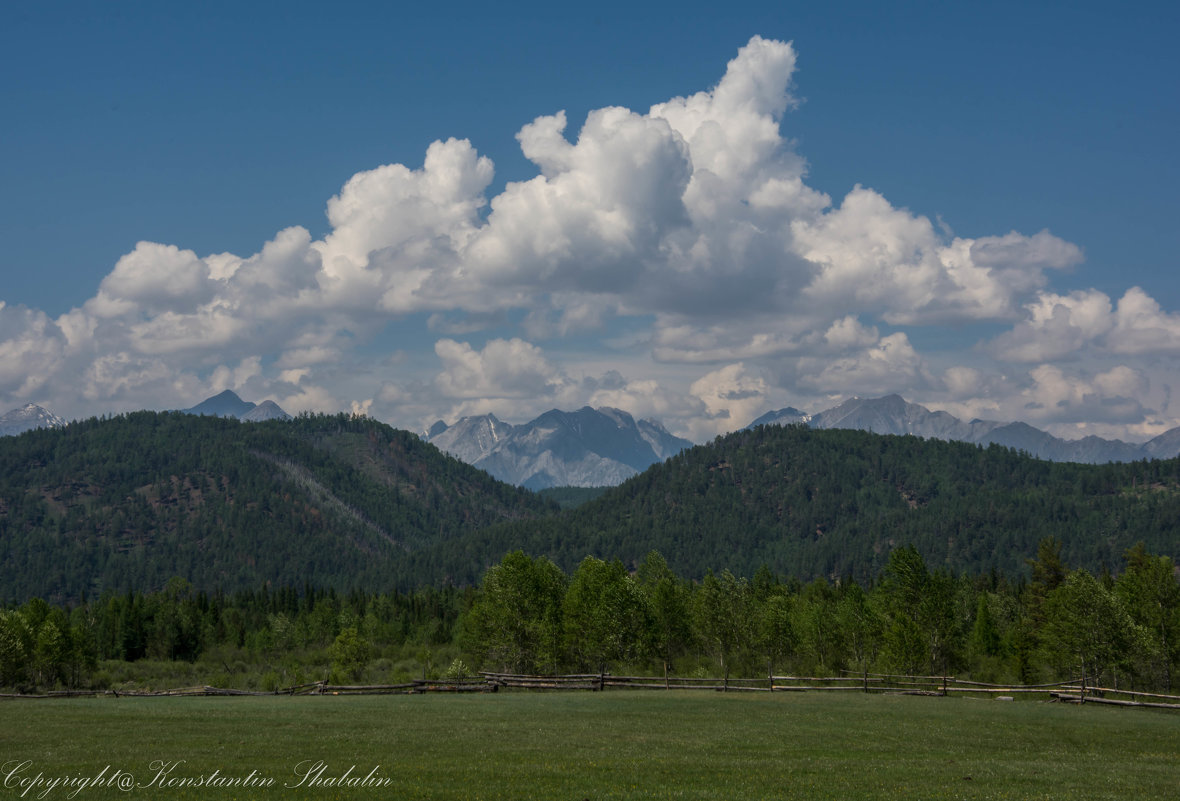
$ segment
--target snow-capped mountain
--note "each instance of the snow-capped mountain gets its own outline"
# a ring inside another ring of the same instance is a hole
[[[510,436],[515,426],[501,421],[491,414],[463,418],[449,428],[441,419],[433,425],[427,435],[427,440],[440,449],[464,462],[474,465],[493,451],[499,444]]]
[[[1046,460],[1089,463],[1122,462],[1156,458],[1173,458],[1180,454],[1180,428],[1175,428],[1141,445],[1091,436],[1076,440],[1064,440],[1024,423],[1007,423],[975,419],[967,423],[945,412],[933,412],[921,405],[908,402],[896,394],[874,399],[853,398],[829,409],[810,416],[791,408],[767,413],[749,425],[804,423],[815,428],[844,428],[865,430],[883,434],[910,434],[926,438],[971,442],[985,445],[994,443],[1017,449]]]
[[[243,400],[232,391],[226,390],[216,395],[208,398],[195,406],[182,411],[190,414],[237,418],[244,421],[255,422],[274,419],[288,420],[292,417],[271,400],[258,404]]]
[[[45,428],[54,428],[66,425],[65,421],[42,407],[32,403],[28,403],[24,406],[10,411],[0,416],[0,436],[12,436],[31,430]]]
[[[573,412],[552,410],[525,424],[511,426],[490,415],[464,418],[449,427],[440,421],[431,427],[425,438],[442,450],[507,482],[534,489],[558,486],[613,486],[693,444],[689,441],[672,435],[654,420],[636,420],[629,414],[618,409],[585,407]]]

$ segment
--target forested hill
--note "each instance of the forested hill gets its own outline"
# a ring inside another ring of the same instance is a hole
[[[33,597],[64,600],[111,591],[158,589],[178,575],[207,590],[307,584],[374,591],[418,584],[407,564],[408,553],[498,522],[554,513],[556,506],[447,456],[414,435],[367,419],[330,415],[248,424],[234,420],[175,413],[140,412],[108,419],[95,419],[0,440],[0,600]],[[445,580],[445,566],[439,566],[429,581]]]
[[[979,573],[995,570],[1011,577],[1022,575],[1041,538],[1052,535],[1062,541],[1065,561],[1097,571],[1122,565],[1124,551],[1142,539],[1150,552],[1180,557],[1180,460],[1094,465],[1045,462],[1002,448],[847,430],[814,430],[799,426],[767,426],[735,433],[684,452],[561,517],[497,527],[494,531],[438,545],[430,561],[455,565],[467,557],[467,572],[451,567],[460,578],[477,579],[486,561],[514,548],[550,557],[569,571],[587,554],[637,565],[649,550],[659,550],[678,574],[695,577],[728,568],[738,575],[752,575],[763,562],[780,574],[801,578],[852,576],[862,581],[876,579],[895,545],[915,545],[932,567]]]
[[[548,556],[569,572],[588,554],[637,566],[651,550],[659,550],[678,574],[693,579],[724,568],[749,577],[764,563],[783,576],[876,579],[894,546],[915,545],[932,568],[1020,576],[1042,537],[1057,537],[1066,563],[1097,571],[1122,565],[1124,551],[1141,540],[1151,553],[1180,557],[1180,460],[1094,465],[1041,462],[1008,449],[847,430],[770,426],[735,433],[684,452],[575,509],[559,513],[556,505],[446,456],[416,436],[367,419],[322,416],[249,424],[230,419],[144,412],[0,439],[0,602],[37,596],[58,601],[110,592],[157,590],[177,575],[206,591],[309,585],[375,592],[451,583],[474,584],[510,550]]]

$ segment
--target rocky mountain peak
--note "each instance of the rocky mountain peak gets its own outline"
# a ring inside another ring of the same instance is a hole
[[[10,436],[37,429],[62,427],[66,424],[64,420],[43,407],[33,403],[28,403],[23,406],[12,410],[0,416],[0,436]]]

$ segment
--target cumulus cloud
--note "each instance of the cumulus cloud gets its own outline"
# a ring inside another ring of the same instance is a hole
[[[1099,422],[1136,423],[1144,419],[1144,406],[1135,398],[1147,389],[1147,379],[1141,372],[1122,365],[1088,378],[1080,375],[1067,375],[1061,368],[1051,365],[1041,365],[1029,372],[1033,382],[1022,394],[1025,400],[1025,409],[1033,419],[1046,419],[1053,422]]]
[[[765,410],[769,386],[763,377],[750,370],[742,363],[736,363],[705,374],[691,384],[690,393],[704,404],[706,413],[702,419],[694,421],[691,429],[695,439],[701,439],[743,427]]]
[[[924,389],[930,382],[930,376],[922,358],[915,350],[905,333],[899,332],[881,338],[867,346],[858,348],[821,366],[809,358],[799,382],[828,394],[885,394],[895,392],[910,391],[915,387]]]
[[[190,250],[182,250],[175,246],[141,241],[132,252],[122,257],[101,283],[92,308],[101,316],[112,316],[125,313],[182,312],[191,311],[211,299],[215,290],[207,265]]]
[[[209,380],[211,389],[215,392],[220,392],[226,389],[238,389],[243,387],[252,379],[261,374],[261,358],[256,356],[243,359],[237,367],[232,369],[225,365],[220,365],[213,370]]]
[[[16,399],[34,397],[48,379],[54,366],[60,361],[65,344],[65,337],[59,327],[42,312],[21,306],[12,307],[0,300],[0,395]]]
[[[676,432],[700,438],[741,426],[775,404],[889,392],[1046,421],[1122,420],[1149,413],[1142,398],[1163,386],[1131,359],[1180,356],[1180,315],[1165,310],[1144,289],[1130,288],[1117,303],[1099,290],[1054,290],[1049,284],[1082,261],[1082,249],[1046,231],[959,238],[921,214],[894,206],[881,191],[858,186],[836,200],[808,185],[807,163],[782,130],[787,112],[797,106],[795,46],[755,36],[728,62],[716,86],[637,110],[613,106],[592,110],[579,122],[557,108],[521,126],[516,140],[538,173],[489,197],[495,166],[466,138],[432,142],[419,166],[388,164],[355,174],[327,202],[328,233],[318,240],[298,224],[279,231],[253,255],[195,253],[169,244],[140,242],[102,277],[91,300],[57,318],[0,302],[0,400],[15,404],[35,395],[70,413],[189,406],[205,393],[233,387],[275,397],[288,410],[352,408],[402,425],[490,410],[514,420],[551,406],[610,405],[665,419]],[[914,346],[919,328],[1010,325],[973,351],[927,355]],[[1061,364],[1094,358],[1088,373],[1068,373]]]
[[[629,379],[616,370],[608,370],[597,377],[589,377],[583,381],[583,389],[588,392],[585,403],[594,407],[612,407],[626,410],[638,419],[650,418],[658,420],[670,429],[687,433],[709,415],[703,401],[698,397],[680,387],[652,378]],[[705,427],[711,432],[716,428]]]
[[[684,142],[666,123],[618,107],[591,111],[575,143],[565,141],[565,112],[535,120],[518,134],[525,156],[542,168],[542,174],[528,181],[511,183],[492,202],[488,223],[471,246],[471,270],[491,284],[526,282],[550,290],[627,291],[637,276],[636,266],[658,256],[658,246],[665,231],[688,222],[681,198],[692,172]]]
[[[483,191],[492,178],[493,166],[485,157],[478,157],[468,140],[451,139],[430,144],[421,170],[412,170],[400,164],[387,165],[354,175],[328,204],[328,218],[333,230],[319,249],[327,255],[329,273],[340,267],[338,259],[346,259],[354,265],[366,266],[373,251],[402,246],[407,242],[438,236],[453,238],[454,229],[472,223],[477,209],[483,205]]]
[[[449,339],[442,339],[435,343],[435,351],[443,365],[443,371],[435,378],[435,384],[445,397],[459,399],[487,398],[506,399],[544,399],[556,396],[561,387],[570,382],[548,360],[540,348],[521,339],[515,338],[510,340],[497,339],[488,342],[482,350],[476,351],[470,344]]]
[[[1013,316],[1018,298],[1045,283],[1044,269],[1067,267],[1081,257],[1078,248],[1043,231],[1030,238],[1013,232],[1001,238],[957,239],[945,244],[929,219],[893,207],[880,193],[857,186],[838,207],[813,220],[797,219],[792,224],[800,254],[819,268],[817,276],[803,291],[810,301],[832,307],[840,304],[879,313],[885,321],[896,324],[938,323],[960,319],[1003,319]]]
[[[1098,290],[1075,291],[1066,296],[1043,292],[1025,306],[1027,318],[988,344],[989,351],[999,359],[1012,362],[1038,362],[1080,357],[1096,354],[1136,355],[1155,354],[1180,355],[1180,314],[1164,312],[1158,303],[1139,287],[1131,287],[1115,305],[1109,296]]]
[[[1083,259],[1083,253],[1079,247],[1055,237],[1045,229],[1030,238],[1013,231],[1003,236],[982,237],[971,243],[971,254],[974,262],[983,267],[1007,271],[1014,270],[1030,272],[1041,269],[1067,269],[1080,263]]]
[[[942,377],[944,385],[951,398],[961,401],[965,399],[969,400],[977,397],[985,389],[986,379],[984,374],[980,369],[964,366],[953,366],[945,370]],[[967,416],[967,419],[972,419],[980,415],[974,412]]]
[[[1108,296],[1099,291],[1075,291],[1066,296],[1049,293],[1042,294],[1026,306],[1028,318],[991,342],[990,349],[1001,360],[1016,362],[1037,362],[1058,359],[1077,353],[1086,345],[1109,332],[1113,326],[1112,307]]]
[[[1164,312],[1158,303],[1139,287],[1131,287],[1118,302],[1114,327],[1108,337],[1109,348],[1115,353],[1136,355],[1153,353],[1168,354],[1180,354],[1180,314]]]

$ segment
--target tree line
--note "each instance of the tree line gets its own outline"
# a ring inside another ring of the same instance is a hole
[[[1141,540],[1151,552],[1176,556],[1175,521],[1180,518],[1180,459],[1094,465],[1042,461],[1008,448],[839,429],[818,430],[800,426],[763,426],[733,433],[685,451],[564,514],[508,521],[429,545],[409,556],[417,575],[432,575],[441,564],[456,581],[478,583],[487,567],[515,549],[547,557],[571,574],[586,554],[621,559],[629,568],[638,565],[652,549],[662,553],[676,574],[700,580],[709,569],[750,577],[765,563],[773,572],[807,581],[819,577],[852,577],[864,587],[877,580],[897,545],[914,545],[931,565],[961,573],[1018,576],[1026,571],[1024,560],[1045,537],[1060,537],[1063,560],[1096,574],[1122,564],[1124,552]]]
[[[255,423],[175,412],[137,412],[0,438],[0,590],[9,597],[77,602],[82,596],[160,588],[174,575],[184,575],[202,590],[235,592],[266,582],[279,586],[306,582],[343,591],[359,586],[372,590],[412,589],[418,584],[401,568],[409,551],[505,520],[557,513],[556,505],[451,458],[411,433],[351,415],[305,415],[292,420]]]
[[[1019,575],[1041,538],[1062,535],[1062,558],[1095,574],[1121,564],[1124,552],[1141,540],[1150,552],[1175,555],[1175,521],[1180,518],[1180,459],[1097,465],[1043,462],[1006,448],[797,426],[764,426],[691,448],[608,491],[558,489],[545,497],[504,483],[443,453],[414,435],[368,419],[336,414],[254,424],[178,413],[138,412],[0,439],[0,592],[11,598],[75,603],[86,596],[160,588],[178,574],[205,592],[249,590],[264,582],[404,593],[424,585],[474,585],[511,550],[546,556],[571,576],[586,554],[619,559],[632,570],[654,549],[680,577],[701,580],[709,569],[751,577],[763,563],[774,573],[808,582],[817,577],[851,577],[865,587],[877,581],[896,545],[914,545],[930,564],[964,574]]]
[[[620,561],[586,557],[569,573],[548,558],[513,551],[486,572],[478,587],[425,588],[412,593],[341,593],[309,587],[209,595],[176,578],[161,593],[108,595],[65,607],[37,599],[0,610],[0,685],[20,688],[99,686],[148,664],[245,665],[253,687],[264,670],[266,690],[297,678],[390,681],[410,673],[463,675],[479,669],[527,673],[604,671],[713,676],[833,675],[843,670],[955,675],[983,681],[1035,683],[1081,675],[1120,686],[1168,691],[1176,689],[1180,655],[1180,584],[1171,558],[1150,553],[1141,543],[1126,551],[1119,574],[1067,567],[1059,540],[1046,537],[1029,560],[1027,576],[1013,581],[993,572],[970,575],[930,569],[916,547],[895,547],[875,581],[783,578],[764,566],[747,579],[725,570],[692,580],[677,575],[657,551],[630,570]]]

